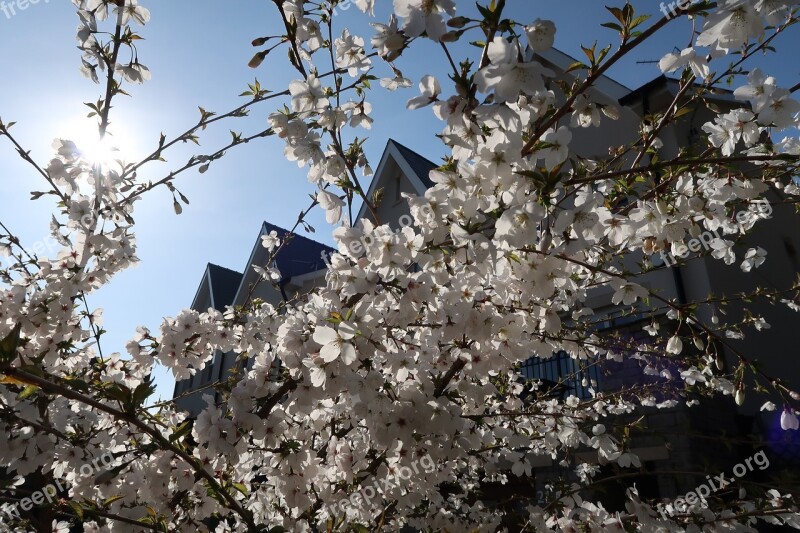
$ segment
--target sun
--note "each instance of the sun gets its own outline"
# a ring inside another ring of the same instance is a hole
[[[113,130],[109,129],[104,137],[100,138],[99,129],[95,121],[90,119],[81,119],[68,122],[64,128],[60,128],[62,138],[73,141],[80,151],[84,160],[92,166],[97,165],[103,168],[114,168],[120,166],[118,161],[128,161],[130,154],[125,151],[130,145],[129,139]]]
[[[81,138],[75,141],[87,162],[93,165],[97,164],[106,167],[111,166],[115,161],[125,159],[121,156],[120,149],[116,147],[114,141],[107,135],[101,140],[98,133],[93,136]]]

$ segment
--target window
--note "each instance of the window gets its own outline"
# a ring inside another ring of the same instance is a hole
[[[401,192],[401,184],[402,174],[398,173],[395,177],[393,183],[393,200],[395,204],[399,203],[403,200]]]
[[[582,370],[581,366],[584,362],[578,361],[562,350],[549,359],[542,359],[538,357],[531,357],[521,365],[520,372],[527,379],[539,382],[538,393],[564,399],[571,395],[583,399],[591,398],[590,388],[597,391],[599,372],[596,363]]]

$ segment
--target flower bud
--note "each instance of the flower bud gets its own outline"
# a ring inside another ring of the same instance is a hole
[[[265,50],[254,55],[248,64],[249,68],[255,68],[259,67],[266,57],[270,50]]]
[[[738,388],[735,393],[735,402],[738,406],[742,406],[744,402],[745,398],[745,394],[743,388]]]
[[[666,349],[668,353],[673,354],[679,354],[682,352],[683,346],[682,340],[676,335],[669,339]]]
[[[469,21],[468,17],[459,16],[451,18],[447,22],[448,27],[459,29],[464,27]]]
[[[789,429],[796,430],[800,428],[800,423],[798,420],[798,418],[792,409],[787,407],[783,411],[780,418],[780,423],[781,427],[784,431]]]
[[[552,21],[546,20],[536,19],[532,24],[526,27],[526,32],[530,46],[536,52],[542,52],[547,50],[553,46],[556,27]]]
[[[617,106],[611,105],[610,105],[600,107],[604,115],[605,115],[612,120],[618,120],[620,117],[620,110]]]
[[[460,31],[451,31],[444,34],[441,38],[441,42],[456,42],[464,32]]]

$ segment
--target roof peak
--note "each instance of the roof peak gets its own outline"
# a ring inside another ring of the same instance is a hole
[[[333,248],[325,244],[315,240],[305,235],[299,233],[293,232],[282,227],[269,222],[265,220],[262,224],[262,228],[265,228],[269,231],[275,231],[281,236],[292,233],[293,238],[298,238],[303,239],[315,244],[329,249],[334,250]]]
[[[387,144],[387,149],[389,144],[394,145],[401,155],[405,159],[422,182],[426,188],[431,188],[434,184],[429,177],[429,172],[441,166],[408,147],[399,142],[394,139],[390,138]]]
[[[241,275],[241,272],[210,262],[207,263],[207,268],[213,268],[230,272],[236,274]]]

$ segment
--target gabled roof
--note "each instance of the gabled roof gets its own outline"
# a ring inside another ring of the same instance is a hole
[[[322,257],[323,252],[334,253],[335,249],[301,235],[295,234],[289,243],[282,248],[276,258],[277,267],[284,278],[293,278],[311,272],[317,271],[327,267]],[[260,237],[269,233],[274,230],[282,241],[289,231],[265,221],[263,225],[263,230],[256,245],[261,246]]]
[[[427,189],[433,187],[434,183],[430,180],[429,175],[430,171],[441,166],[436,164],[396,141],[391,138],[388,142],[394,145],[402,155],[417,176]]]
[[[643,96],[648,94],[652,94],[661,89],[668,89],[674,96],[680,89],[680,81],[666,76],[662,74],[654,79],[631,91],[619,100],[621,105],[630,106],[638,99]],[[733,92],[727,89],[721,88],[715,88],[713,92],[707,92],[704,98],[724,102],[739,102],[742,106],[744,103],[739,101],[733,96]],[[702,85],[695,82],[696,88]]]
[[[430,171],[440,166],[401,144],[393,139],[389,139],[366,195],[368,198],[372,198],[379,185],[383,180],[385,172],[390,160],[394,161],[409,181],[418,195],[423,195],[427,189],[431,188],[434,184],[429,177]],[[358,214],[353,223],[365,217],[367,209],[366,204],[362,204]]]
[[[207,268],[211,287],[212,301],[217,310],[224,311],[225,307],[232,304],[241,281],[242,275],[241,273],[210,263]]]
[[[535,58],[543,61],[555,67],[562,72],[566,72],[572,64],[577,61],[575,58],[553,47],[541,52],[536,53],[528,46],[525,51],[527,59]],[[630,92],[629,88],[615,80],[605,75],[601,75],[596,81],[593,88],[616,100],[618,100]]]
[[[275,260],[284,282],[305,274],[327,268],[323,258],[323,253],[327,256],[336,251],[330,247],[296,233],[292,238],[278,253]],[[261,238],[274,230],[282,241],[290,231],[265,221],[261,226],[260,231],[244,269],[244,273],[238,286],[234,302],[239,305],[243,297],[249,290],[249,286],[259,277],[251,265],[264,266],[269,257],[269,253],[262,245]]]
[[[202,312],[206,311],[209,306],[220,311],[224,311],[226,306],[231,305],[234,298],[242,277],[241,273],[210,263],[208,263],[205,270],[200,284],[191,305],[191,308]]]

